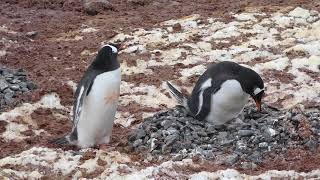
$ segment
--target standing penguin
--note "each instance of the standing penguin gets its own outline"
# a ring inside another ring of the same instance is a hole
[[[194,88],[190,97],[186,97],[169,82],[167,82],[170,91],[180,104],[184,106],[188,111],[190,115],[200,120],[206,120],[218,125],[224,124],[239,115],[242,111],[250,96],[253,98],[259,111],[261,110],[261,100],[264,94],[264,83],[260,76],[253,70],[245,67],[233,62],[225,61],[209,67],[199,78]]]
[[[52,143],[59,144],[69,144],[76,145],[81,148],[87,148],[97,145],[109,143],[111,137],[118,101],[120,88],[121,76],[120,64],[117,60],[118,48],[113,44],[107,44],[100,49],[96,57],[83,76],[76,89],[73,113],[73,128],[71,132],[64,137],[52,141]]]

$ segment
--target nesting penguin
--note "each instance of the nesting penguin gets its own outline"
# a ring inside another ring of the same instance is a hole
[[[77,87],[75,94],[75,98],[73,110],[73,127],[72,132],[63,137],[52,141],[52,143],[59,144],[69,144],[76,145],[81,148],[87,148],[97,145],[109,143],[111,137],[115,115],[118,103],[119,93],[120,89],[121,75],[120,65],[117,59],[118,49],[116,45],[112,44],[107,44],[100,49],[96,57],[83,76]]]
[[[253,98],[259,111],[261,110],[261,101],[264,94],[264,83],[260,75],[253,70],[233,62],[225,61],[210,66],[198,79],[190,97],[185,96],[169,82],[166,82],[172,95],[177,99],[178,103],[184,106],[188,111],[190,115],[199,120],[205,120],[217,125],[222,125],[236,117],[241,113],[248,100],[249,96]]]

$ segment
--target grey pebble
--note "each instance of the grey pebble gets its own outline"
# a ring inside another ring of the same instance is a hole
[[[4,78],[0,78],[0,91],[2,91],[9,87],[9,86]]]
[[[239,155],[235,154],[230,154],[232,155],[227,155],[225,158],[225,163],[227,163],[229,165],[234,165],[239,159]]]
[[[238,131],[239,136],[251,136],[255,133],[253,132],[255,131],[251,130],[242,129]]]

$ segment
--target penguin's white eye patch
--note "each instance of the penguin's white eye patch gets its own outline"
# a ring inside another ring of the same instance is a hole
[[[104,46],[103,47],[107,46],[111,48],[113,53],[117,53],[118,51],[118,50],[115,46],[108,44]]]
[[[264,89],[260,89],[259,87],[254,90],[254,95],[256,95],[260,93],[262,91],[264,91]]]

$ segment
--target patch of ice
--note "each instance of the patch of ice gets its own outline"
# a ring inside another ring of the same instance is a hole
[[[0,57],[5,56],[7,53],[5,50],[0,50]]]
[[[167,106],[168,107],[172,107],[175,105],[173,100],[167,97],[165,94],[161,92],[161,87],[160,89],[152,85],[141,84],[137,87],[132,88],[132,92],[142,92],[147,94],[145,95],[136,95],[132,94],[130,95],[126,95],[122,96],[119,103],[124,106],[128,104],[132,101],[142,105],[143,106],[157,108],[162,104]]]
[[[289,63],[289,59],[287,57],[284,57],[274,60],[264,63],[262,63],[256,64],[254,68],[257,70],[268,70],[266,69],[273,70],[280,70],[278,71],[284,70],[287,66],[288,68]]]
[[[3,133],[3,137],[8,140],[21,140],[26,138],[19,133],[22,132],[26,130],[26,125],[18,124],[11,122],[13,120],[17,118],[17,117],[21,117],[23,121],[28,123],[31,125],[37,124],[32,122],[32,118],[30,116],[36,109],[41,108],[47,108],[66,109],[66,107],[62,106],[60,102],[60,99],[57,94],[53,93],[49,94],[42,97],[41,100],[36,103],[32,104],[28,103],[25,103],[18,107],[8,112],[5,112],[0,115],[0,120],[7,121],[8,123],[6,127],[6,131]]]
[[[146,47],[145,49],[144,45],[133,45],[135,46],[131,46],[120,52],[127,53],[133,53],[137,52],[141,53],[146,52]]]
[[[183,69],[181,73],[182,76],[187,77],[194,75],[199,75],[203,74],[206,69],[206,66],[202,65],[198,65],[196,66],[195,66],[191,68]]]
[[[139,59],[136,60],[137,65],[135,66],[128,66],[126,61],[124,60],[121,65],[121,69],[122,75],[129,75],[141,73],[147,74],[151,74],[152,72],[152,70],[150,69],[148,69],[149,63],[148,65],[148,61],[143,60]]]
[[[87,33],[96,32],[99,30],[97,29],[92,27],[88,27],[88,28],[83,29],[82,28],[81,33]]]
[[[271,20],[272,20],[280,27],[284,28],[290,26],[290,25],[292,22],[293,18],[291,17],[283,16],[283,14],[278,14],[271,18]]]
[[[310,14],[309,10],[304,9],[299,7],[296,8],[290,12],[289,13],[288,15],[293,17],[297,17],[305,19],[309,17],[310,15]]]
[[[193,14],[195,15],[186,16],[179,19],[170,20],[160,23],[161,26],[171,26],[177,23],[180,23],[183,27],[185,24],[189,24],[188,23],[196,20],[201,16],[198,14]]]
[[[212,45],[210,43],[201,41],[197,43],[197,45],[201,50],[206,51],[211,51],[212,49]]]
[[[250,13],[243,13],[239,14],[235,14],[234,17],[239,21],[250,21],[248,20],[252,21],[256,21],[256,17],[255,19],[254,14]]]

